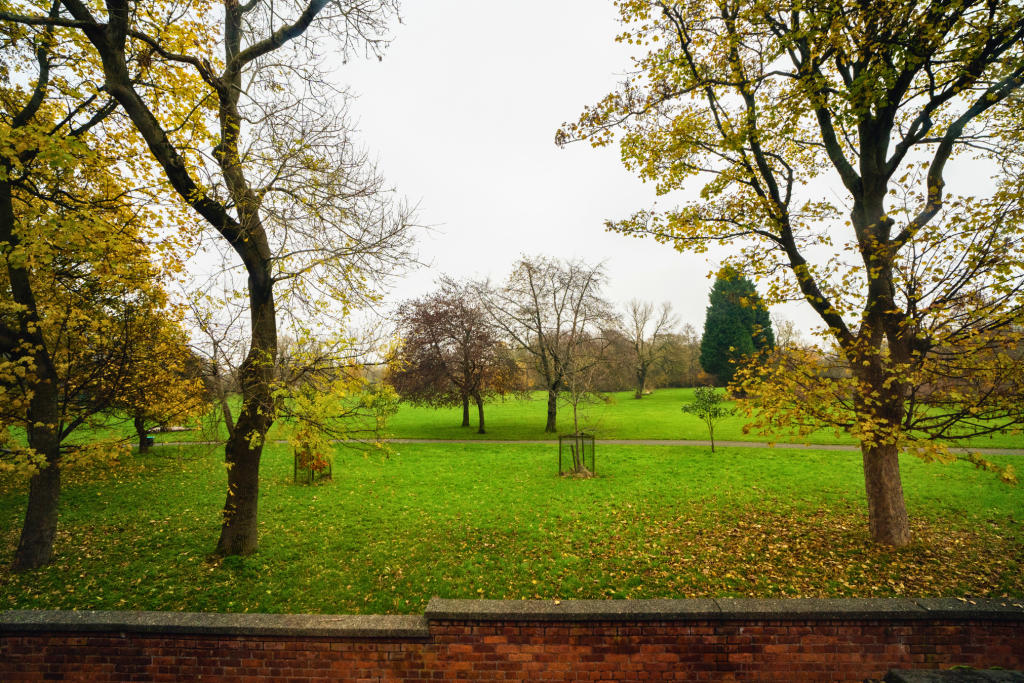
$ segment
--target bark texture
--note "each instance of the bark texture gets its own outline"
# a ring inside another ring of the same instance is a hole
[[[876,543],[900,547],[910,544],[911,537],[899,469],[898,452],[894,445],[872,447],[862,446],[863,459],[869,518],[869,530]]]
[[[22,531],[12,567],[12,572],[39,568],[49,563],[52,558],[53,548],[58,526],[59,508],[61,489],[61,472],[58,459],[47,458],[47,464],[31,477],[28,504]]]
[[[228,468],[228,489],[223,510],[222,529],[215,552],[224,555],[246,555],[258,551],[258,525],[259,469],[265,436],[273,422],[275,416],[271,384],[277,349],[276,313],[268,257],[262,278],[250,271],[249,284],[252,336],[252,347],[240,370],[240,380],[243,396],[242,408],[225,448],[225,458]]]

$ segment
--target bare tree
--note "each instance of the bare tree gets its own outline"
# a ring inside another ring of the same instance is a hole
[[[581,406],[609,403],[610,398],[602,394],[595,386],[605,360],[605,355],[610,346],[606,338],[598,335],[566,349],[562,366],[563,372],[562,389],[559,396],[563,402],[572,408],[573,428],[574,435],[581,434],[580,422],[581,418],[580,412]]]
[[[529,353],[547,394],[547,416],[545,431],[555,433],[559,395],[563,390],[568,366],[577,347],[589,343],[605,329],[614,325],[616,318],[611,306],[600,294],[607,280],[604,264],[590,265],[579,259],[564,260],[541,256],[531,258],[523,256],[515,265],[506,284],[493,287],[490,282],[477,283],[476,291],[492,325],[501,330],[515,345]]]
[[[692,324],[688,323],[681,327],[678,332],[668,335],[670,343],[666,353],[664,364],[667,381],[670,386],[691,387],[699,386],[703,383],[701,378],[702,372],[699,362],[701,334]]]
[[[632,369],[632,346],[623,332],[616,327],[603,329],[602,336],[606,346],[604,350],[602,362],[595,372],[594,383],[595,389],[602,392],[616,392],[633,389],[634,381]]]
[[[671,334],[680,322],[679,316],[672,313],[672,306],[670,302],[663,302],[656,315],[653,303],[632,299],[626,305],[625,323],[623,331],[629,342],[632,351],[631,358],[636,381],[635,398],[642,399],[646,387],[650,371],[665,359],[671,343]],[[647,329],[652,328],[649,335]]]
[[[806,343],[803,337],[801,330],[796,326],[795,322],[778,313],[774,313],[771,315],[774,331],[776,344],[780,349],[785,350],[796,348],[802,348]]]
[[[604,364],[605,354],[611,345],[604,335],[590,338],[566,348],[562,362],[563,375],[559,397],[561,401],[571,407],[573,423],[573,438],[569,443],[569,449],[572,460],[572,474],[577,477],[591,477],[594,473],[587,467],[585,455],[586,449],[584,440],[578,437],[584,436],[581,426],[581,417],[586,421],[586,415],[581,416],[581,408],[591,405],[609,403],[611,398],[595,390],[595,384]]]

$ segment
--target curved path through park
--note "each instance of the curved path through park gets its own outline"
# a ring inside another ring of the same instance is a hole
[[[860,447],[856,445],[832,445],[776,442],[773,446],[766,442],[732,441],[716,441],[715,447],[738,447],[815,450],[860,451]],[[558,440],[498,440],[476,439],[407,439],[398,438],[386,440],[391,443],[428,444],[556,444]],[[606,440],[598,439],[596,445],[684,446],[711,446],[711,440],[630,440],[626,439],[616,440]],[[1024,449],[962,448],[951,448],[952,451],[965,453],[972,452],[984,455],[1024,456]]]

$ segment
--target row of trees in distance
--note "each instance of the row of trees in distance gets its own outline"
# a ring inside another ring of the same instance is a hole
[[[485,433],[484,402],[491,399],[525,395],[537,388],[547,394],[546,432],[555,432],[559,402],[572,406],[575,432],[579,431],[580,404],[603,399],[598,393],[631,389],[639,400],[654,386],[692,386],[729,383],[745,359],[775,346],[772,323],[751,282],[732,270],[724,270],[715,282],[702,336],[690,324],[680,328],[680,319],[667,301],[657,308],[651,303],[633,299],[620,312],[602,295],[608,276],[604,264],[589,265],[580,259],[520,257],[506,281],[440,279],[434,293],[404,303],[398,310],[399,344],[385,379],[406,401],[424,406],[462,406],[462,427],[470,426],[470,403],[477,405],[479,434]]]

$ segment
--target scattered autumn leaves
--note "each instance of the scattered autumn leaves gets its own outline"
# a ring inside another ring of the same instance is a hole
[[[865,515],[851,509],[821,508],[811,511],[766,511],[749,506],[724,512],[695,510],[693,515],[666,519],[656,513],[635,512],[628,526],[645,530],[642,535],[626,541],[597,542],[589,547],[574,543],[574,550],[623,576],[645,577],[644,597],[721,597],[839,597],[973,595],[1024,595],[1024,574],[1019,569],[1024,553],[1019,525],[1010,519],[981,521],[971,530],[958,529],[948,520],[912,519],[914,544],[901,550],[872,543],[867,532]]]
[[[149,457],[108,471],[71,472],[54,565],[15,576],[0,570],[0,609],[124,609],[240,612],[419,613],[431,597],[587,599],[729,597],[873,597],[984,596],[1024,598],[1024,528],[1012,506],[999,514],[979,506],[953,514],[920,509],[912,518],[914,544],[899,550],[871,543],[862,503],[846,492],[787,497],[748,488],[757,497],[741,499],[736,490],[712,482],[703,488],[657,491],[652,487],[657,468],[637,478],[635,489],[625,480],[566,481],[533,466],[526,452],[518,456],[519,470],[483,479],[424,447],[424,453],[381,464],[357,459],[347,463],[333,483],[308,488],[290,482],[291,464],[276,448],[269,453],[262,491],[261,552],[246,558],[209,559],[205,554],[216,541],[223,469],[214,454],[172,465]],[[14,553],[19,524],[0,524],[0,563]],[[0,519],[15,522],[14,490],[0,491]],[[474,445],[482,470],[493,471],[489,458],[504,457]],[[948,484],[929,475],[934,487]]]
[[[913,519],[914,544],[900,549],[875,545],[866,531],[866,516],[851,509],[826,508],[767,511],[749,505],[739,509],[694,508],[683,515],[628,503],[602,524],[584,525],[564,519],[542,532],[544,540],[520,541],[516,532],[468,532],[469,543],[455,544],[455,553],[465,557],[459,565],[478,568],[476,576],[449,572],[443,597],[541,598],[835,597],[1024,596],[1024,556],[1023,531],[1012,519],[980,521],[968,531],[946,520]]]
[[[947,520],[914,520],[915,544],[899,550],[874,545],[864,530],[864,516],[853,511],[824,508],[812,511],[767,512],[750,507],[724,512],[697,509],[684,516],[628,503],[601,524],[583,526],[564,520],[536,533],[462,525],[428,530],[420,526],[387,539],[376,539],[363,551],[348,556],[304,554],[305,564],[297,565],[263,557],[211,561],[174,543],[177,520],[161,520],[137,527],[88,527],[61,534],[61,562],[38,575],[0,576],[0,604],[10,608],[121,609],[330,612],[420,612],[431,596],[466,598],[558,598],[831,597],[1024,596],[1024,552],[1019,524],[1011,520],[981,520],[971,531],[957,528]],[[17,536],[9,532],[2,539],[8,553]],[[449,544],[433,544],[424,535],[450,538]],[[156,560],[149,570],[141,571],[147,552]]]

